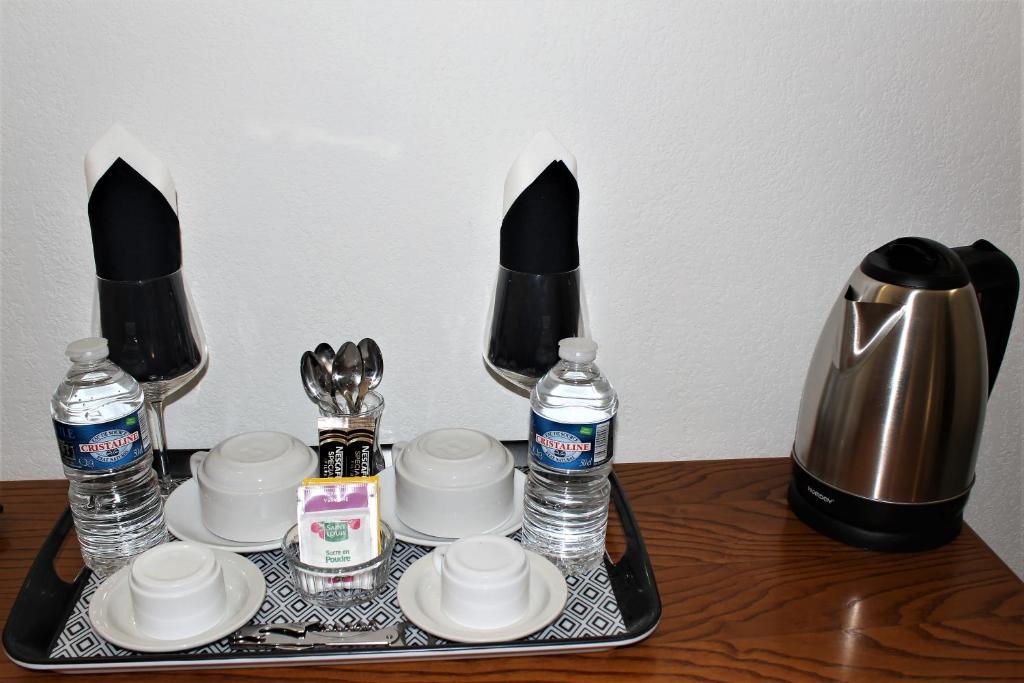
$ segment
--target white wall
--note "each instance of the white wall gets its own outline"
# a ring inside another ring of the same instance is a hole
[[[843,281],[866,252],[899,235],[924,235],[955,246],[986,236],[1024,265],[1021,231],[1021,9],[1014,3],[494,3],[302,4],[250,3],[6,2],[2,4],[2,478],[55,478],[61,473],[47,413],[47,397],[64,370],[63,344],[89,332],[92,266],[82,167],[83,154],[113,120],[120,120],[170,165],[179,190],[187,273],[206,328],[212,359],[203,384],[167,409],[172,446],[201,447],[240,430],[272,427],[313,439],[312,412],[296,377],[299,354],[320,341],[375,336],[387,354],[385,440],[447,425],[475,426],[507,439],[525,436],[527,406],[488,378],[480,359],[482,329],[497,258],[502,184],[508,165],[536,129],[549,126],[580,158],[582,259],[600,360],[622,395],[618,456],[623,461],[787,455],[805,370],[821,324]],[[1020,320],[990,407],[969,519],[1013,568],[1022,573],[1022,349]]]

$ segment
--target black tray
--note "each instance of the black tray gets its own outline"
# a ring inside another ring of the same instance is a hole
[[[605,567],[625,630],[612,637],[591,637],[551,640],[524,640],[493,644],[472,645],[452,643],[385,648],[377,647],[353,647],[342,650],[295,652],[249,652],[134,654],[130,657],[98,656],[53,658],[51,653],[92,572],[85,568],[72,584],[62,581],[55,572],[53,562],[66,536],[72,528],[71,512],[66,509],[44,542],[12,607],[3,636],[3,646],[11,660],[25,668],[79,672],[88,672],[210,667],[279,666],[322,664],[341,664],[347,661],[389,661],[436,658],[457,658],[546,654],[576,650],[600,650],[623,646],[642,640],[653,632],[660,619],[661,605],[650,561],[639,529],[615,473],[610,476],[612,501],[624,532],[626,548],[622,557],[614,563],[606,554]],[[506,442],[520,466],[525,462],[526,444],[520,442]],[[184,466],[191,451],[171,451],[172,461]]]

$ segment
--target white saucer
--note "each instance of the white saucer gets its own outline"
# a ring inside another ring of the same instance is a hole
[[[226,551],[214,550],[222,567],[227,593],[227,604],[224,615],[219,622],[210,628],[192,637],[172,640],[162,640],[142,634],[135,624],[129,587],[130,565],[121,569],[102,583],[91,598],[88,615],[92,626],[101,637],[115,645],[138,652],[169,652],[196,648],[224,638],[249,622],[262,605],[266,590],[266,584],[261,570],[248,559]]]
[[[447,640],[466,643],[487,643],[520,639],[541,629],[554,621],[563,611],[567,598],[568,590],[565,580],[557,568],[546,559],[530,551],[526,551],[530,562],[530,593],[527,614],[520,620],[508,626],[494,629],[474,629],[451,620],[442,610],[440,604],[440,590],[441,578],[434,565],[433,552],[414,562],[402,575],[397,590],[398,603],[406,617],[414,624],[428,633]]]
[[[380,513],[382,518],[392,529],[397,539],[405,542],[428,547],[434,547],[451,543],[458,539],[428,535],[413,529],[400,520],[396,511],[396,488],[394,467],[389,467],[378,473],[381,494]],[[506,536],[521,528],[523,516],[526,475],[518,470],[514,470],[513,512],[506,521],[494,528],[481,533]]]
[[[190,478],[178,486],[167,499],[164,504],[165,521],[168,529],[176,538],[200,544],[218,550],[244,554],[277,549],[281,547],[281,539],[259,542],[238,542],[223,538],[214,534],[205,527],[201,518],[199,488],[195,478]]]

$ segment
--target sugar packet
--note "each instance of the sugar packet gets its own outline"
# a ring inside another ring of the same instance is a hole
[[[313,566],[329,568],[350,566],[373,560],[380,552],[379,477],[366,477],[305,479],[297,491],[298,503],[299,558],[301,562]]]

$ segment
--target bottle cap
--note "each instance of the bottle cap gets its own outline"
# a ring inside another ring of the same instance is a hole
[[[580,337],[562,339],[559,343],[559,357],[564,360],[579,363],[588,363],[594,361],[596,357],[597,345],[592,339]]]
[[[109,354],[107,340],[101,337],[91,337],[77,340],[70,343],[66,348],[65,354],[72,362],[95,361],[107,358]]]

